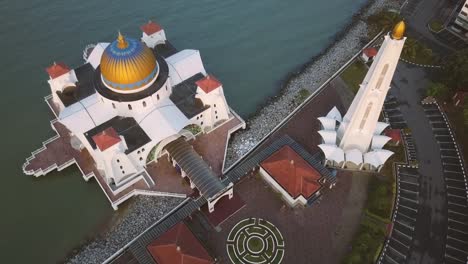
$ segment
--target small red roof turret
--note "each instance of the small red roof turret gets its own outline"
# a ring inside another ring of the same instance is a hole
[[[376,48],[372,47],[370,48],[368,48],[363,51],[364,54],[369,58],[375,57],[376,56],[378,52]]]
[[[151,35],[158,32],[162,30],[162,27],[158,24],[150,20],[151,21],[147,21],[149,22],[145,24],[140,27],[140,29],[148,35]]]
[[[68,66],[61,62],[56,63],[55,61],[54,64],[46,68],[46,71],[52,80],[63,75],[69,72],[70,70],[68,67]]]
[[[113,127],[108,127],[108,128],[97,134],[92,137],[93,140],[101,151],[103,151],[120,142],[122,140],[121,139],[116,131]]]
[[[204,78],[196,82],[196,85],[202,89],[205,93],[209,93],[222,85],[223,84],[214,77],[215,76],[209,75]]]

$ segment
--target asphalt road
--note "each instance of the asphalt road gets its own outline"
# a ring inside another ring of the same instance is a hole
[[[408,27],[408,31],[417,39],[421,39],[432,49],[438,53],[442,55],[447,53],[453,51],[453,48],[449,46],[435,37],[428,28],[427,25],[440,9],[444,8],[450,1],[446,0],[408,0],[402,12],[404,17],[407,22]]]
[[[396,97],[400,105],[401,112],[408,125],[412,132],[415,145],[417,158],[419,162],[419,172],[420,176],[419,187],[419,206],[416,221],[415,235],[410,248],[409,255],[406,257],[407,263],[436,264],[443,263],[447,226],[447,208],[446,189],[443,176],[443,170],[440,155],[440,148],[435,138],[429,121],[420,102],[428,83],[427,73],[423,69],[400,62],[394,77],[390,93]]]

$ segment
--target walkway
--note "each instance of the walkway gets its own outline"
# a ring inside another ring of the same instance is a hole
[[[167,150],[171,158],[175,161],[182,171],[183,176],[185,172],[189,178],[205,198],[209,199],[215,196],[219,193],[223,191],[225,187],[207,164],[193,148],[190,144],[187,143],[184,137],[181,137],[166,145],[165,149]]]

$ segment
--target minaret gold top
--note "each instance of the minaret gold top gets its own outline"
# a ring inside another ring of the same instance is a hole
[[[404,36],[406,26],[404,22],[405,21],[400,21],[400,22],[396,24],[393,30],[392,35],[391,35],[393,39],[397,40],[401,40]]]
[[[117,47],[120,49],[124,49],[128,47],[128,44],[124,37],[120,32],[119,30],[118,35],[117,42]]]

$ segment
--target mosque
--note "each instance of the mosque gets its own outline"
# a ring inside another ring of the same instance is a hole
[[[46,69],[49,76],[51,95],[45,98],[56,118],[51,125],[58,135],[45,142],[42,148],[32,153],[22,168],[26,174],[41,176],[55,169],[60,170],[72,164],[77,164],[86,180],[95,176],[115,209],[118,205],[132,196],[140,194],[165,195],[151,187],[160,184],[157,179],[149,175],[146,169],[149,161],[156,161],[164,155],[183,177],[189,177],[190,187],[195,188],[209,201],[211,211],[216,200],[225,194],[232,195],[232,186],[225,186],[211,168],[211,164],[203,159],[187,141],[196,139],[200,135],[206,135],[227,124],[231,125],[223,137],[224,144],[232,131],[245,127],[245,122],[228,106],[221,81],[206,72],[198,50],[176,50],[168,40],[164,30],[157,23],[150,21],[141,27],[142,33],[141,40],[125,36],[119,32],[116,40],[111,43],[99,43],[88,46],[84,53],[85,64],[72,70],[63,63],[55,63]],[[89,153],[88,161],[84,161],[83,153]]]

